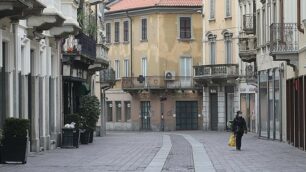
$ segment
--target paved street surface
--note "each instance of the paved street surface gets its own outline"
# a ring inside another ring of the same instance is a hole
[[[237,151],[233,148],[228,147],[227,144],[229,133],[220,132],[187,131],[185,132],[111,132],[105,137],[99,137],[95,138],[94,143],[87,145],[82,145],[77,149],[58,149],[41,153],[31,153],[28,158],[28,163],[24,165],[8,164],[0,165],[0,172],[83,172],[120,171],[157,171],[153,169],[159,169],[164,172],[183,171],[189,172],[198,171],[209,171],[226,172],[237,171],[246,172],[250,171],[259,172],[279,171],[286,172],[306,172],[306,152],[297,149],[285,143],[274,141],[259,139],[253,134],[248,134],[243,137],[242,142],[242,151]],[[203,166],[198,164],[203,160]]]

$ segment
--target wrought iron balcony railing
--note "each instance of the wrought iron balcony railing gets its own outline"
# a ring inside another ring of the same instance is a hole
[[[194,66],[195,74],[195,79],[209,79],[226,78],[235,77],[233,78],[239,77],[239,65],[237,64],[218,64],[214,65],[206,65]]]
[[[88,58],[95,59],[96,57],[96,41],[92,38],[81,32],[79,34],[74,37],[77,39],[78,39],[78,47],[80,54]]]
[[[298,53],[299,47],[299,34],[298,30],[297,25],[296,23],[282,23],[284,24],[278,23],[272,23],[270,27],[270,53],[271,55],[282,54],[293,54]]]
[[[252,14],[244,14],[243,17],[243,30],[244,30],[246,34],[255,34],[255,30],[256,26],[253,24],[255,24],[254,21],[256,21],[256,16],[255,16]]]
[[[256,51],[257,46],[256,39],[255,35],[246,35],[246,33],[244,32],[240,32],[239,35],[239,55],[242,60],[242,61],[247,62],[251,62],[256,60],[256,56],[257,50]]]
[[[116,79],[115,78],[115,71],[111,68],[107,69],[105,69],[100,71],[100,82],[103,83],[115,83]]]
[[[146,76],[145,78],[144,76],[144,81],[140,82],[138,77],[123,77],[122,80],[122,86],[123,90],[131,90],[150,89],[196,89],[198,88],[194,81],[193,80],[193,76],[177,76],[172,78],[174,79],[170,80],[165,80],[165,76]]]

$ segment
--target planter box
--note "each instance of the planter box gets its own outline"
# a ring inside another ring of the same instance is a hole
[[[75,148],[73,147],[78,148],[79,146],[79,130],[70,128],[66,128],[62,129],[62,143],[61,148]]]
[[[93,143],[93,137],[94,131],[92,130],[90,131],[89,132],[89,143]]]
[[[3,140],[3,144],[1,154],[1,159],[3,163],[10,162],[20,162],[24,164],[27,162],[27,138],[9,138]]]
[[[90,131],[86,130],[85,132],[81,132],[80,138],[81,144],[88,144],[89,142],[90,135]]]

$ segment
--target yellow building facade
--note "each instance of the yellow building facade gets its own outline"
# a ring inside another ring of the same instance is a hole
[[[119,8],[121,1],[112,5],[110,5],[110,11],[106,13],[106,42],[108,43],[109,51],[108,55],[116,74],[117,81],[115,86],[106,93],[107,101],[107,129],[112,130],[142,130],[164,131],[198,129],[202,129],[203,120],[202,115],[202,88],[195,84],[193,80],[193,66],[201,63],[202,59],[202,19],[200,11],[202,3],[194,6],[185,6],[177,7],[157,5],[144,8],[140,7],[135,10],[130,7],[124,7],[119,10],[112,11],[112,7]]]

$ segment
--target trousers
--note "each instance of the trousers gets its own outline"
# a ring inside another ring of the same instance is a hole
[[[241,148],[241,141],[243,134],[238,132],[236,134],[236,149],[240,150]]]

